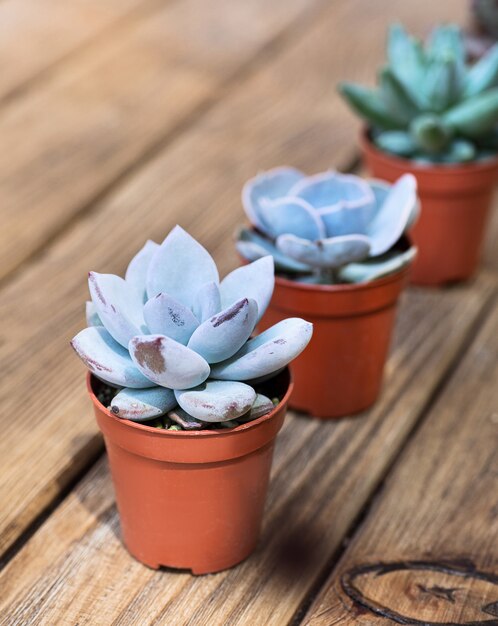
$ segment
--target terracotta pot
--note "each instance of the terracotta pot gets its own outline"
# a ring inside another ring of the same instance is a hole
[[[314,327],[310,344],[291,364],[295,389],[290,400],[290,406],[319,418],[336,418],[360,412],[374,403],[380,391],[383,371],[392,332],[398,298],[406,281],[408,267],[398,272],[369,283],[349,285],[307,285],[276,276],[274,295],[260,325],[264,329],[287,317],[301,317],[313,323]]]
[[[434,286],[470,278],[477,269],[495,184],[498,179],[498,158],[459,166],[447,165],[423,166],[407,160],[389,155],[376,148],[369,139],[368,133],[364,133],[362,139],[363,154],[368,168],[374,177],[393,182],[406,172],[412,173],[417,179],[422,211],[418,221],[410,233],[419,251],[410,276],[414,284]]]
[[[124,542],[130,553],[141,562],[154,569],[164,566],[191,570],[195,575],[216,572],[230,567],[245,559],[254,549],[258,540],[266,496],[275,438],[284,421],[288,399],[292,388],[287,368],[267,385],[272,387],[262,391],[282,398],[280,404],[267,415],[236,428],[211,431],[167,431],[117,418],[99,402],[95,394],[100,382],[89,374],[87,380],[88,391],[94,406],[97,422],[104,436],[114,486]]]

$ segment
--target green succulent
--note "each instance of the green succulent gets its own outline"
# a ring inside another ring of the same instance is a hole
[[[472,10],[474,17],[481,29],[492,37],[496,39],[498,38],[498,2],[495,0],[473,0],[472,5]]]
[[[411,159],[442,163],[464,162],[493,155],[498,149],[498,43],[474,65],[466,65],[464,41],[457,25],[444,25],[435,29],[425,44],[408,34],[400,24],[394,24],[389,31],[387,46],[387,64],[379,70],[377,88],[371,89],[357,84],[345,82],[339,85],[340,91],[349,104],[370,126],[371,138],[377,147],[387,152]]]

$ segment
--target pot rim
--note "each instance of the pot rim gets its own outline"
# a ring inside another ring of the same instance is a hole
[[[152,427],[142,423],[132,421],[127,419],[119,418],[110,411],[99,401],[94,392],[92,386],[93,380],[99,380],[92,372],[88,371],[86,375],[86,382],[87,392],[94,406],[100,411],[117,424],[144,432],[150,433],[160,437],[192,438],[193,437],[222,437],[231,435],[238,432],[248,431],[255,428],[261,424],[274,418],[281,409],[287,405],[294,385],[290,369],[287,365],[283,372],[287,371],[289,380],[286,392],[279,402],[269,413],[247,423],[231,428],[217,429],[215,430],[169,431]]]
[[[293,280],[276,275],[274,280],[282,286],[310,292],[311,291],[334,293],[354,292],[365,291],[383,286],[392,282],[396,282],[401,278],[408,273],[412,264],[411,262],[402,268],[383,277],[370,281],[360,283],[326,284],[313,284],[299,283]]]
[[[393,163],[398,167],[404,169],[409,168],[419,172],[423,172],[431,176],[438,176],[441,172],[458,175],[468,173],[471,171],[486,171],[498,168],[498,153],[493,157],[487,158],[481,161],[476,159],[465,164],[420,164],[411,159],[405,158],[398,156],[392,155],[380,149],[374,144],[370,138],[370,127],[363,127],[360,133],[360,141],[364,149],[374,154],[376,158],[392,164]]]

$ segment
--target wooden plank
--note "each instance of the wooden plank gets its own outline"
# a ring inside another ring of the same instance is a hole
[[[1,483],[0,502],[9,499],[9,507],[0,508],[0,547],[7,548],[47,504],[69,483],[100,445],[82,384],[82,369],[66,343],[83,324],[82,304],[85,296],[84,278],[88,269],[122,272],[126,261],[147,237],[161,239],[176,222],[180,222],[212,250],[223,243],[217,255],[223,271],[237,262],[229,240],[233,227],[241,218],[239,195],[243,180],[260,168],[288,160],[311,171],[332,164],[342,166],[354,155],[349,113],[328,86],[344,75],[362,76],[371,72],[381,55],[383,34],[390,12],[408,15],[420,26],[430,0],[419,3],[417,11],[398,0],[384,0],[383,11],[362,11],[363,1],[332,4],[302,39],[282,52],[270,65],[246,81],[192,129],[101,205],[96,212],[75,224],[34,266],[26,268],[16,281],[2,290],[0,302],[1,327],[10,329],[0,343],[0,365],[10,374],[0,379],[0,401],[4,410],[0,420],[3,436],[0,442]],[[329,36],[332,29],[343,34],[354,18],[362,45],[355,49],[366,64],[360,66],[347,50],[336,56],[337,41]],[[487,286],[482,282],[473,290],[460,292],[470,299],[469,324],[487,298]],[[19,410],[20,397],[25,415],[37,415],[36,422],[12,418]],[[453,354],[466,333],[465,327],[450,342],[449,354]],[[40,442],[50,442],[50,454]],[[37,466],[36,476],[25,468]],[[443,3],[439,3],[440,16],[444,16]]]
[[[0,615],[6,615],[6,623],[41,624],[65,623],[138,624],[265,624],[278,626],[288,624],[334,554],[346,532],[409,433],[463,342],[490,292],[491,282],[483,276],[473,290],[455,288],[444,292],[414,290],[406,297],[398,329],[396,347],[390,358],[384,392],[377,406],[363,417],[327,424],[294,415],[288,420],[278,442],[263,535],[258,551],[245,563],[230,571],[208,577],[193,577],[185,573],[153,572],[131,559],[119,541],[118,521],[105,461],[100,462],[26,544],[0,575]],[[439,448],[435,460],[445,453]],[[467,472],[462,463],[460,473]]]
[[[428,623],[497,623],[498,611],[498,414],[498,306],[495,305],[453,378],[428,415],[423,426],[402,457],[339,565],[332,573],[304,622],[310,626],[338,624],[393,624],[394,614]],[[354,569],[369,564],[410,562],[415,561],[429,563],[432,570],[410,565],[391,574],[381,567],[375,572],[353,575]],[[341,579],[355,598],[354,588],[359,591],[358,601],[353,603],[342,587]],[[475,570],[494,574],[494,582],[477,576]],[[362,604],[366,601],[379,611],[378,618]]]
[[[139,12],[167,2],[169,0],[107,0],[103,3],[96,0],[72,0],[66,3],[59,0],[3,0],[0,4],[0,57],[2,64],[2,72],[0,76],[0,100],[17,95],[28,83],[62,59],[96,37],[111,30],[124,19],[137,19]]]
[[[102,38],[58,67],[23,98],[15,100],[1,110],[0,125],[4,155],[0,162],[0,278],[4,277],[63,228],[73,216],[84,210],[135,163],[156,149],[181,122],[185,123],[193,111],[214,98],[218,88],[296,21],[314,10],[321,0],[278,0],[269,6],[265,1],[223,0],[207,3],[202,0],[183,0],[181,5],[174,2],[157,11],[126,22],[112,37]]]

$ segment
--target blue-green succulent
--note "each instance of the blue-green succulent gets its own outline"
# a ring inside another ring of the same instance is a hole
[[[242,193],[242,200],[245,211],[253,227],[240,229],[236,245],[240,254],[249,261],[265,258],[268,254],[272,255],[277,270],[303,282],[327,284],[370,281],[396,271],[412,261],[416,251],[402,236],[416,219],[419,211],[415,178],[410,174],[403,175],[393,186],[379,180],[365,180],[357,176],[330,171],[310,176],[290,167],[280,167],[260,174],[246,183]]]
[[[270,400],[257,394],[252,385],[278,373],[307,346],[312,334],[312,324],[298,318],[286,319],[257,336],[251,337],[256,325],[270,302],[274,286],[274,266],[272,257],[268,255],[229,274],[220,282],[215,262],[205,248],[177,225],[160,245],[149,240],[128,265],[125,278],[110,274],[88,273],[91,302],[87,303],[87,327],[72,339],[72,346],[91,372],[99,379],[118,389],[110,408],[117,416],[137,421],[145,421],[165,415],[182,428],[201,428],[206,424],[258,417],[273,406]]]
[[[472,13],[480,28],[483,31],[488,34],[494,39],[498,39],[498,2],[495,0],[472,0]]]
[[[387,46],[387,64],[379,71],[377,88],[372,89],[357,84],[344,82],[338,88],[352,109],[369,123],[370,136],[375,145],[383,151],[422,162],[447,163],[466,162],[495,155],[498,150],[498,44],[494,46],[475,64],[467,65],[464,40],[457,25],[444,25],[435,29],[425,44],[408,34],[401,25],[397,24],[390,27]]]

